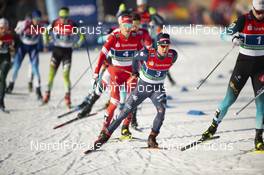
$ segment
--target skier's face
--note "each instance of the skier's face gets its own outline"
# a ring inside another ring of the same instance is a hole
[[[143,5],[139,5],[137,8],[139,12],[143,13],[145,10],[146,12],[147,4],[141,4]]]
[[[253,9],[253,13],[255,17],[259,20],[263,20],[264,18],[264,10],[256,10],[254,7]]]
[[[5,26],[0,26],[0,35],[4,35],[7,31],[9,29]]]
[[[162,45],[158,45],[158,53],[162,56],[166,56],[168,52],[169,48],[169,44],[160,44]]]
[[[40,22],[40,18],[33,18],[32,21],[34,25],[36,25]]]
[[[128,37],[131,31],[132,27],[132,26],[133,25],[124,23],[120,25],[120,29],[122,34],[126,37]]]
[[[133,22],[132,31],[138,31],[138,30],[140,26],[140,21],[136,21],[138,20],[134,21]]]

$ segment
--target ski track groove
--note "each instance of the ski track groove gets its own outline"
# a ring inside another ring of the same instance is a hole
[[[41,139],[40,142],[42,142],[50,139],[55,137],[56,136],[57,136],[56,132],[55,134],[52,134],[47,137]]]
[[[6,161],[11,158],[13,154],[11,153],[9,153],[4,159],[0,160],[0,169],[1,167],[5,161]]]
[[[174,167],[176,169],[175,165],[172,163],[174,162],[173,159],[172,159],[166,154],[162,151],[159,152],[167,159],[167,162],[170,167]],[[163,159],[162,158],[162,160],[163,160]]]
[[[20,163],[20,165],[21,165],[25,164],[34,160],[36,160],[36,158],[32,158],[30,159],[29,159]]]
[[[56,166],[58,164],[52,164],[54,165],[47,166],[35,171],[34,171],[29,174],[34,174],[32,175],[37,174],[52,167]]]
[[[14,175],[16,172],[14,168],[13,171],[7,175]]]
[[[65,135],[67,136],[65,136],[59,140],[59,143],[61,143],[65,140],[70,136],[72,131],[69,131],[71,132]]]
[[[75,163],[77,158],[73,158],[75,159],[68,165],[66,170],[61,174],[64,175],[71,170]]]
[[[150,165],[151,161],[151,155],[150,151],[147,151],[148,155],[149,156],[145,159],[147,160],[144,160],[145,163],[143,169],[142,168],[142,173],[140,174],[144,174],[147,170]]]
[[[66,157],[72,153],[73,153],[72,149],[71,151],[69,151],[61,156],[59,159],[65,158]]]

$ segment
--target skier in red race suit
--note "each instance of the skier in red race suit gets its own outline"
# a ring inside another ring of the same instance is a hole
[[[108,53],[110,53],[111,60],[111,64],[109,64],[108,70],[111,76],[110,79],[110,103],[106,111],[105,116],[105,120],[103,126],[103,130],[108,127],[113,117],[114,112],[117,107],[119,103],[120,97],[120,86],[124,84],[127,92],[130,92],[132,87],[136,85],[136,79],[132,74],[132,61],[136,53],[143,48],[142,44],[142,40],[139,35],[135,32],[131,32],[132,26],[132,16],[125,14],[119,17],[119,21],[120,27],[112,32],[108,38],[101,51],[99,57],[97,65],[94,72],[94,80],[98,82],[99,72],[103,64],[106,60]]]
[[[100,134],[98,138],[94,144],[94,150],[99,149],[103,144],[107,142],[111,135],[120,124],[123,119],[127,118],[132,111],[147,98],[150,98],[155,106],[157,111],[150,134],[148,138],[148,147],[153,148],[158,148],[158,143],[156,142],[156,138],[160,131],[160,129],[164,120],[166,107],[166,92],[164,86],[164,82],[166,75],[168,71],[177,59],[177,53],[174,49],[169,49],[170,40],[170,36],[165,33],[160,33],[157,38],[157,42],[158,46],[157,50],[153,48],[148,49],[141,52],[135,56],[134,61],[143,61],[142,65],[139,72],[139,80],[137,86],[130,95],[127,100],[124,108],[116,119],[104,130]],[[137,68],[133,67],[134,72],[135,71],[139,70]],[[136,72],[133,74],[137,74]]]

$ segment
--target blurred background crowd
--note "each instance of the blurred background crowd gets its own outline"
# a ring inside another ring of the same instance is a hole
[[[63,5],[69,6],[72,16],[81,19],[88,25],[97,23],[98,21],[109,22],[114,22],[116,19],[115,15],[118,10],[120,4],[123,3],[128,7],[134,8],[137,4],[131,0],[59,0],[0,0],[0,17],[6,17],[10,22],[11,27],[15,27],[18,20],[24,19],[26,15],[32,12],[33,10],[38,9],[42,12],[43,19],[47,21],[51,21],[56,18],[57,10]],[[251,0],[150,0],[148,5],[155,8],[160,15],[165,19],[166,23],[173,24],[195,24],[218,25],[227,25],[239,15],[247,12],[250,7]]]

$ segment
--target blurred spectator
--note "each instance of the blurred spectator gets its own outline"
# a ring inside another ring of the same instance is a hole
[[[204,23],[203,14],[205,10],[204,7],[203,7],[195,2],[191,2],[189,6],[190,19],[189,19],[191,24],[202,24]]]
[[[235,0],[212,0],[210,7],[210,9],[209,16],[205,14],[207,16],[204,16],[205,22],[206,24],[213,25],[221,25],[225,26],[229,24],[230,24],[232,17],[232,13],[234,12],[234,8]]]

